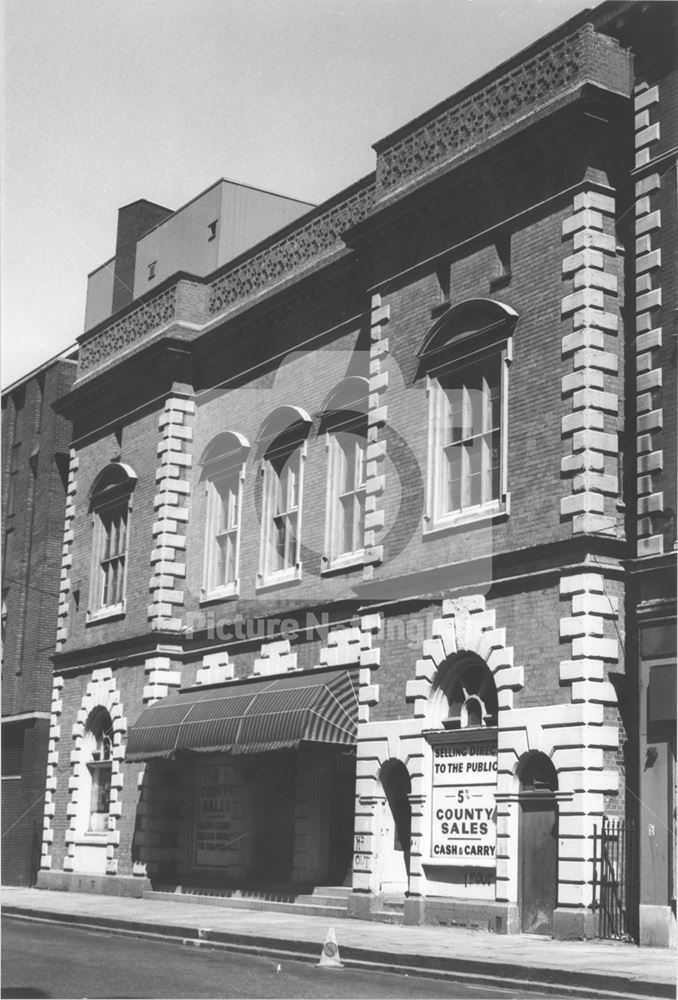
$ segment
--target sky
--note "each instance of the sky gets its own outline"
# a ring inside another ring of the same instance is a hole
[[[0,276],[3,388],[73,343],[83,331],[87,274],[114,254],[118,207],[143,197],[176,210],[221,177],[318,203],[375,169],[374,143],[586,7],[586,0],[0,0],[3,39]]]

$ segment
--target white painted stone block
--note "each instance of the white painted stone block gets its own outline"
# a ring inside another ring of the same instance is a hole
[[[619,407],[619,399],[616,393],[607,392],[601,391],[594,387],[587,387],[587,388],[575,391],[572,400],[573,409],[577,410],[586,407],[591,407],[609,413],[617,414]],[[594,426],[592,423],[587,426]]]
[[[572,698],[573,702],[581,701],[594,702],[607,705],[617,705],[617,694],[612,684],[606,681],[601,682],[588,680],[574,681],[572,687]],[[589,761],[589,767],[593,765]]]
[[[581,636],[589,635],[600,636],[604,634],[603,618],[600,616],[586,613],[570,617],[563,617],[560,621],[560,634],[561,638]]]
[[[603,215],[598,211],[590,209],[583,209],[577,212],[572,216],[563,220],[562,227],[562,235],[567,236],[583,229],[588,229],[603,230]]]
[[[600,270],[586,267],[578,271],[574,274],[574,289],[587,288],[594,288],[609,292],[611,294],[616,295],[618,291],[618,281],[616,275]]]
[[[602,371],[588,368],[583,368],[563,377],[561,381],[561,392],[564,397],[584,388],[597,388],[602,389],[604,385],[604,375]]]
[[[569,295],[563,297],[561,304],[561,314],[564,316],[574,312],[588,308],[593,309],[604,309],[604,293],[598,289],[588,287],[579,290]]]
[[[599,349],[602,351],[605,345],[605,339],[604,334],[601,330],[586,326],[581,329],[578,329],[571,333],[563,336],[561,344],[561,352],[564,357],[570,353],[584,349]]]
[[[574,329],[583,328],[596,328],[605,330],[610,333],[617,333],[619,325],[619,313],[606,311],[604,309],[588,306],[575,313],[573,320]]]
[[[613,235],[605,233],[601,230],[585,228],[575,232],[573,236],[573,247],[574,251],[589,247],[597,248],[611,255],[616,254],[616,241]]]
[[[605,668],[603,660],[587,658],[581,658],[576,660],[566,660],[560,661],[560,679],[564,682],[568,682],[580,680],[603,680]]]
[[[593,635],[589,635],[573,639],[572,646],[572,652],[573,658],[582,657],[612,661],[614,662],[618,660],[618,643],[616,639],[601,638]]]
[[[583,209],[593,209],[604,214],[615,215],[615,199],[609,195],[605,195],[597,191],[591,190],[577,193],[574,198],[573,203],[573,207],[577,212]]]
[[[660,211],[654,211],[644,216],[637,218],[635,225],[636,237],[657,229],[661,228],[661,215]]]
[[[560,504],[560,511],[562,516],[569,516],[585,512],[597,512],[602,513],[604,510],[604,497],[601,493],[586,492],[584,493],[576,493],[561,499]]]

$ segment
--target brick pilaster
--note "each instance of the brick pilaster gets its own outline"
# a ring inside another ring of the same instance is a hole
[[[71,573],[73,558],[72,550],[74,538],[73,526],[76,512],[77,475],[79,460],[75,449],[70,449],[70,455],[64,526],[61,572],[57,618],[56,651],[60,650],[66,642],[68,635],[69,600],[72,588]]]
[[[614,228],[615,203],[612,197],[593,191],[585,191],[574,196],[573,215],[563,221],[563,236],[572,240],[570,253],[563,262],[563,277],[572,283],[572,290],[562,298],[561,309],[563,317],[572,317],[572,330],[562,338],[562,356],[573,369],[562,377],[562,395],[565,407],[562,419],[562,436],[566,446],[560,469],[567,483],[560,505],[562,519],[571,519],[573,534],[592,532],[616,533],[619,520],[616,505],[620,491],[617,466],[619,449],[618,434],[620,359],[617,336],[619,322],[618,307],[609,308],[618,296],[618,269]]]
[[[190,474],[192,463],[190,448],[193,434],[191,423],[195,410],[195,403],[184,396],[174,395],[167,399],[159,421],[161,439],[158,445],[159,467],[156,473],[157,491],[154,501],[156,519],[152,527],[154,544],[151,556],[153,571],[149,585],[151,600],[148,610],[148,618],[152,629],[181,631],[186,569],[185,554],[190,495]]]
[[[54,819],[56,808],[55,799],[57,787],[57,778],[59,753],[58,746],[61,734],[60,719],[63,709],[62,691],[64,684],[64,679],[61,675],[53,678],[46,778],[42,844],[40,865],[42,869],[50,869],[52,865],[51,848],[54,838]]]
[[[386,456],[386,441],[382,434],[387,418],[387,409],[385,397],[389,377],[385,367],[385,360],[389,350],[388,340],[383,334],[390,317],[390,306],[382,304],[381,295],[374,294],[371,303],[371,332],[369,378],[368,441],[366,451],[366,489],[364,542],[365,548],[365,561],[363,579],[373,579],[375,565],[383,561],[383,546],[381,541],[385,527],[384,493],[385,487],[384,460]]]
[[[662,220],[657,202],[660,196],[660,175],[654,171],[637,180],[635,186],[635,233],[636,352],[637,512],[637,553],[641,556],[662,554],[664,550],[663,519],[664,498],[661,483],[664,459],[661,439],[663,426],[662,391],[663,374],[658,355],[662,342],[663,333],[658,314],[662,304],[661,270],[662,254],[660,247]],[[659,100],[658,88],[643,83],[637,86],[634,94],[636,167],[642,167],[651,161],[652,145],[660,139],[660,124],[651,122],[657,115]]]

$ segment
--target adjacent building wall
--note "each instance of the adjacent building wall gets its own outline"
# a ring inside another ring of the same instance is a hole
[[[2,796],[2,881],[9,884],[32,885],[37,875],[42,832],[52,679],[51,657],[54,643],[58,600],[70,424],[52,410],[52,403],[71,387],[75,375],[76,361],[74,357],[57,359],[4,391],[2,399],[3,506],[2,627],[3,633],[2,710],[3,761]]]

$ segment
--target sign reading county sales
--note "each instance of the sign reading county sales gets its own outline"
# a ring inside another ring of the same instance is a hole
[[[433,859],[452,865],[475,867],[496,866],[496,811],[495,800],[497,769],[497,747],[495,741],[481,742],[470,741],[433,747],[432,834],[431,852]]]
[[[221,866],[227,864],[230,840],[232,840],[231,827],[232,789],[230,767],[200,766],[196,769],[197,785],[196,830],[196,864],[200,865]]]

